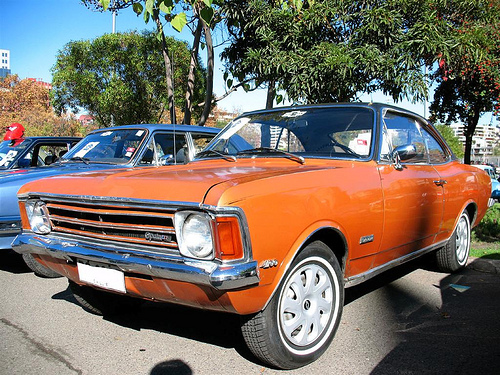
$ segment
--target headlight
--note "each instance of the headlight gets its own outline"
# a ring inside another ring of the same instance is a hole
[[[42,201],[36,201],[27,201],[25,205],[27,214],[31,228],[35,233],[42,234],[47,234],[51,232],[51,226],[50,222],[48,218],[47,211],[45,205]]]
[[[214,255],[214,250],[212,232],[212,220],[207,214],[193,211],[180,211],[175,214],[175,227],[180,253],[185,256],[193,258],[204,259],[213,259]]]

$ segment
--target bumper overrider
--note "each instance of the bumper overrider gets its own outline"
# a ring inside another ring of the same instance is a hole
[[[12,244],[12,248],[17,252],[22,254],[27,253],[40,255],[63,260],[69,263],[82,262],[92,262],[110,267],[129,274],[137,274],[207,286],[223,291],[238,289],[259,283],[258,266],[257,261],[249,260],[228,264],[209,261],[190,259],[163,254],[155,254],[154,257],[145,256],[139,252],[129,251],[124,252],[116,247],[99,244],[94,241],[92,243],[79,240],[68,239],[50,235],[43,236],[28,232],[24,232],[17,236]]]

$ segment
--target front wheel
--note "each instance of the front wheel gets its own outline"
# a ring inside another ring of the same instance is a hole
[[[258,314],[242,318],[242,332],[247,345],[254,355],[264,362],[281,369],[293,369],[309,364],[321,356],[328,347],[334,336],[338,327],[343,309],[344,293],[342,272],[337,259],[329,248],[321,242],[317,241],[308,245],[296,258],[267,306]]]
[[[23,254],[22,253],[22,257],[27,266],[38,276],[44,277],[47,278],[58,278],[62,277],[62,275],[43,265],[36,260],[31,254],[27,253]]]
[[[78,284],[72,281],[69,281],[69,287],[78,303],[87,311],[96,315],[114,315],[126,313],[139,307],[142,302],[142,300],[129,297],[125,295],[119,295],[109,292],[103,291],[87,286]]]
[[[471,234],[471,226],[468,214],[464,210],[459,219],[456,228],[447,244],[436,252],[436,261],[439,269],[444,272],[454,272],[466,266],[470,250]]]

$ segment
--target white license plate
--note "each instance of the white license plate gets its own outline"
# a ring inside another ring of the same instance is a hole
[[[126,292],[125,283],[124,273],[118,270],[111,269],[91,266],[80,263],[77,263],[78,271],[80,280],[83,282],[100,287],[106,289],[112,290],[124,293]]]

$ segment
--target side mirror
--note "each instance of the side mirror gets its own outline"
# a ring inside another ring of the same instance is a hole
[[[173,164],[174,162],[174,156],[171,154],[166,154],[168,155],[163,155],[159,160],[159,165],[163,166],[166,165]]]
[[[29,159],[23,158],[19,160],[17,164],[18,166],[18,168],[26,168],[30,167],[31,163],[31,160]]]
[[[402,170],[403,168],[401,164],[401,161],[409,160],[417,155],[417,151],[415,145],[411,144],[407,144],[409,145],[404,145],[396,147],[392,152],[391,155],[391,159],[393,160],[394,166],[396,170]]]

